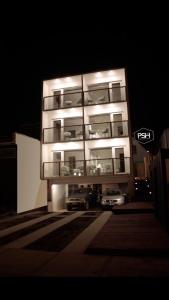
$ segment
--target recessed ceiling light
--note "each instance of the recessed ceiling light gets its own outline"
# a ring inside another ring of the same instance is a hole
[[[60,79],[56,79],[55,78],[54,83],[58,84],[56,83],[60,83]]]
[[[69,82],[71,81],[71,77],[69,77],[65,78],[66,81]]]
[[[97,72],[99,73],[96,73],[96,77],[98,78],[102,77],[102,73],[101,72]]]

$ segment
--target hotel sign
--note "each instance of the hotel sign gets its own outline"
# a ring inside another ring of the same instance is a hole
[[[142,128],[134,132],[134,138],[140,143],[145,144],[154,140],[154,131],[150,129],[144,128]]]

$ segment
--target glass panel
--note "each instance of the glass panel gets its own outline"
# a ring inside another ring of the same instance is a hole
[[[66,126],[62,129],[64,130],[62,133],[62,141],[70,141],[79,140],[83,140],[83,126],[81,125],[75,125],[73,126]]]
[[[127,136],[128,136],[128,121],[121,121],[117,122],[112,122],[112,137]]]
[[[54,128],[50,128],[44,129],[44,143],[53,143],[65,141],[83,140],[83,126],[81,125],[77,125],[75,126],[68,126],[59,128],[59,127]]]
[[[63,98],[63,100],[61,108],[66,108],[78,106],[82,106],[82,93],[81,91],[79,92],[70,92],[64,93]]]
[[[44,163],[44,176],[45,178],[58,177],[59,175],[59,162],[57,163],[58,162],[53,163],[54,162],[50,163]]]
[[[60,98],[60,96],[58,95],[54,96],[52,96],[46,97],[44,99],[44,110],[48,110],[57,109],[59,108]]]
[[[128,158],[115,158],[113,159],[114,163],[114,172],[115,174],[122,173],[130,173],[130,158],[126,157]]]
[[[95,89],[84,92],[85,104],[86,105],[100,104],[109,102],[109,92],[108,88],[104,89]]]
[[[129,174],[130,172],[130,158],[126,157],[122,159],[118,158],[110,159],[112,158],[106,159],[94,159],[86,161],[86,175],[89,176],[109,175],[123,173]],[[58,162],[45,162],[44,165],[44,178],[52,178],[60,176],[83,176],[85,175],[84,171],[85,161],[83,160],[80,161],[75,159],[73,160]],[[114,173],[113,170],[113,166],[114,168]]]
[[[86,132],[86,139],[92,139],[103,138],[107,138],[111,137],[110,123],[96,123],[94,124],[86,125],[85,134]]]
[[[125,87],[121,87],[120,84],[116,83],[117,84],[112,84],[112,88],[110,90],[110,102],[122,101],[126,101],[126,92]]]
[[[112,163],[112,159],[98,159],[96,160],[92,160],[86,161],[86,165],[87,175],[95,176],[102,175],[108,175],[113,173]]]
[[[69,161],[67,161],[61,162],[61,176],[83,176],[84,174],[84,161],[75,161],[73,164],[71,160]]]

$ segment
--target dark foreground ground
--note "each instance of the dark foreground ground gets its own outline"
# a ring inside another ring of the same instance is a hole
[[[0,219],[0,270],[1,282],[8,279],[14,282],[18,279],[22,280],[35,281],[50,284],[55,280],[62,285],[63,281],[72,289],[85,284],[88,288],[92,284],[102,287],[106,285],[108,289],[113,287],[114,291],[120,286],[126,289],[136,289],[141,291],[145,284],[154,291],[168,286],[169,280],[169,238],[168,234],[161,226],[159,221],[155,218],[152,203],[138,203],[130,203],[113,211],[106,211],[102,212],[96,211],[87,212],[81,211],[48,213],[39,211],[18,216],[9,216]]]

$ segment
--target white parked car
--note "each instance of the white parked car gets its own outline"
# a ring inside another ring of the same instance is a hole
[[[127,195],[122,193],[120,190],[117,190],[107,189],[103,192],[102,197],[101,204],[102,208],[111,207],[113,207],[115,205],[121,205],[125,203],[125,200]]]

